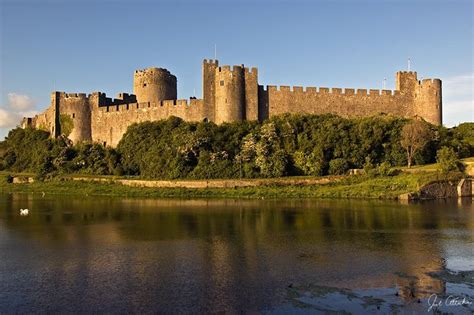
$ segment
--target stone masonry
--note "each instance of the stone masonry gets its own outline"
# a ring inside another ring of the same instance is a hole
[[[177,78],[167,70],[160,68],[150,68],[135,71],[133,89],[134,94],[120,93],[115,99],[109,98],[103,92],[95,92],[88,95],[81,93],[51,92],[51,106],[44,112],[32,118],[24,118],[21,124],[23,128],[29,127],[42,129],[50,132],[53,138],[63,134],[61,123],[65,117],[71,122],[73,127],[68,136],[74,143],[83,141],[96,142],[111,146],[116,146],[129,126],[134,123],[164,119],[174,115],[188,121],[212,121],[218,124],[229,122],[248,120],[257,120],[262,121],[270,117],[286,113],[317,114],[332,113],[345,117],[358,117],[374,115],[382,113],[411,118],[417,116],[431,123],[438,125],[442,124],[442,88],[440,79],[425,79],[419,82],[416,72],[402,71],[396,73],[396,91],[388,90],[341,88],[286,86],[263,86],[258,84],[258,69],[241,66],[219,66],[218,60],[203,60],[203,99],[177,99]]]

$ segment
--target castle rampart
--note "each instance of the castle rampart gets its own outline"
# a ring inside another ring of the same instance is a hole
[[[345,117],[364,116],[373,115],[381,113],[388,113],[400,116],[415,115],[413,106],[410,106],[411,100],[406,96],[401,94],[397,91],[370,89],[368,92],[366,89],[313,87],[304,88],[300,86],[267,86],[267,88],[261,88],[260,91],[264,94],[263,99],[267,100],[269,117],[286,113],[307,113],[316,114],[333,113]]]
[[[203,99],[177,99],[177,78],[167,70],[162,68],[151,68],[134,71],[134,94],[119,93],[116,98],[110,98],[103,92],[94,92],[90,94],[55,92],[51,93],[51,105],[44,113],[23,120],[22,126],[39,128],[49,131],[53,137],[63,134],[66,126],[62,126],[67,116],[74,125],[68,136],[73,142],[90,141],[112,146],[116,146],[129,126],[134,123],[164,119],[170,116],[176,116],[188,121],[212,121],[219,123],[247,120],[257,120],[262,121],[270,117],[286,113],[317,114],[333,113],[345,117],[357,117],[374,115],[384,113],[408,118],[418,116],[433,124],[442,124],[442,85],[440,79],[426,79],[419,81],[416,72],[406,71],[396,72],[396,90],[288,86],[258,85],[258,68],[248,68],[243,65],[231,66],[219,66],[218,60],[204,60],[202,65],[203,73]]]
[[[155,103],[149,102],[135,103],[131,103],[98,107],[92,116],[92,135],[93,141],[112,146],[116,146],[129,126],[134,123],[159,120],[171,116],[176,116],[188,121],[202,121],[205,117],[203,100],[201,99],[166,100]]]

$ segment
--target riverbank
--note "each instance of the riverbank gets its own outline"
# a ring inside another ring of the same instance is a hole
[[[135,197],[152,198],[285,198],[340,198],[397,199],[400,195],[418,191],[422,186],[434,181],[445,180],[458,180],[462,174],[441,175],[433,172],[419,172],[417,173],[402,173],[395,176],[379,176],[370,178],[366,176],[344,176],[330,179],[326,178],[286,178],[258,180],[253,181],[266,181],[266,185],[258,185],[242,187],[236,185],[232,187],[216,188],[209,184],[206,188],[162,187],[142,187],[144,180],[137,180],[136,185],[128,185],[118,182],[120,178],[106,177],[75,177],[69,176],[43,182],[23,183],[12,184],[3,179],[0,185],[0,192],[5,193],[57,194],[99,196]],[[134,181],[132,178],[126,181]],[[239,180],[231,180],[235,183]]]

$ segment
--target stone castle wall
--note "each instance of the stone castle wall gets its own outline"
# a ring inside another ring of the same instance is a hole
[[[96,107],[92,110],[92,141],[115,147],[131,124],[148,121],[154,121],[173,116],[179,117],[187,121],[200,121],[204,120],[205,116],[204,104],[202,99],[193,99],[189,100],[167,100],[156,103],[144,102],[146,103],[136,103]]]
[[[367,116],[385,112],[400,116],[413,115],[413,111],[411,97],[401,94],[399,91],[381,90],[352,89],[332,88],[319,87],[321,88],[311,87],[304,88],[297,86],[292,87],[286,86],[267,86],[266,90],[262,87],[260,90],[267,103],[264,107],[268,109],[268,116],[270,117],[287,113],[303,113],[318,114],[333,113],[344,117]]]
[[[174,115],[188,121],[211,121],[219,123],[247,120],[257,120],[262,121],[270,117],[287,113],[314,114],[332,113],[345,117],[355,117],[368,116],[384,113],[409,118],[418,116],[433,124],[442,124],[442,88],[440,79],[427,79],[418,81],[416,72],[396,72],[396,90],[368,90],[364,89],[286,86],[262,86],[258,84],[258,69],[241,66],[219,66],[217,60],[203,60],[203,99],[177,100],[176,77],[165,69],[155,67],[134,72],[134,94],[120,93],[116,99],[108,98],[105,93],[95,92],[91,94],[55,92],[51,93],[51,105],[45,112],[32,118],[24,119],[22,126],[29,126],[46,130],[53,136],[58,136],[62,133],[60,120],[65,114],[72,120],[74,127],[68,137],[74,142],[90,141],[112,146],[116,146],[129,126],[134,123],[164,119]]]
[[[261,119],[286,113],[317,114],[333,113],[345,117],[362,117],[385,113],[403,117],[409,117],[420,116],[429,122],[437,125],[441,124],[441,81],[437,79],[426,79],[421,82],[417,80],[416,72],[398,72],[397,77],[397,86],[401,90],[388,90],[366,89],[313,87],[289,86],[270,86],[264,87],[259,85]]]

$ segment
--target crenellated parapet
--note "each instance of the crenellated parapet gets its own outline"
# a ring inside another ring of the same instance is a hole
[[[204,59],[203,62],[204,65],[209,65],[218,66],[219,63],[218,60],[212,59]]]
[[[160,108],[167,107],[165,108],[182,107],[185,109],[190,108],[193,106],[202,106],[204,100],[200,99],[181,99],[177,100],[166,100],[158,102],[145,102],[137,103],[139,102],[126,103],[122,103],[118,104],[112,103],[108,105],[99,107],[98,110],[103,113],[122,112],[132,110],[152,110],[156,108]]]
[[[268,85],[265,87],[262,86],[262,90],[266,92],[270,91],[273,92],[278,92],[300,94],[324,94],[351,96],[374,96],[389,95],[393,96],[400,95],[400,91],[396,90],[365,89],[345,88],[312,87],[292,86],[280,86]]]

